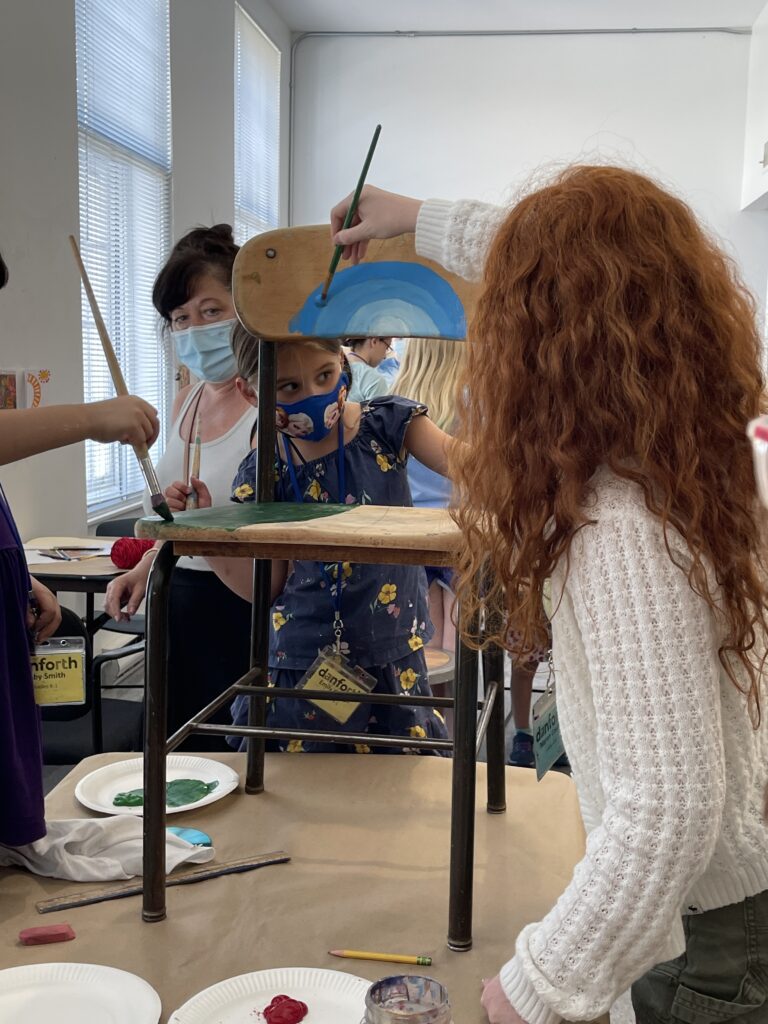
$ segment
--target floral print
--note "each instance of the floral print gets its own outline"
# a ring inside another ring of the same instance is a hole
[[[382,705],[363,702],[357,706],[346,724],[342,725],[324,713],[321,707],[301,699],[274,698],[268,707],[266,725],[288,729],[311,729],[369,733],[368,742],[342,743],[334,744],[306,737],[302,740],[277,740],[280,749],[290,752],[323,753],[393,754],[446,753],[431,748],[377,747],[376,734],[426,739],[447,739],[447,730],[443,719],[437,710],[425,705],[411,706],[403,703]],[[374,692],[418,696],[431,696],[424,653],[421,649],[395,661],[366,669],[376,680]],[[295,688],[301,685],[305,671],[279,668],[270,672],[270,682],[281,688]],[[239,695],[231,707],[235,724],[245,724],[248,714],[248,696]],[[238,737],[232,737],[231,744],[245,750],[245,741]]]
[[[398,459],[410,421],[425,411],[424,406],[390,395],[363,404],[359,432],[344,448],[345,488],[340,492],[338,450],[294,467],[299,491],[308,502],[343,502],[399,506],[411,505],[406,464]],[[355,563],[343,562],[341,577],[342,650],[353,663],[364,667],[389,664],[417,653],[411,645],[414,617],[417,623],[428,622],[427,588],[424,570],[417,566]],[[284,589],[273,609],[270,636],[270,667],[282,670],[306,670],[317,656],[317,651],[335,643],[333,624],[338,596],[338,563],[320,563],[296,559]],[[233,498],[243,501],[253,500],[256,483],[256,451],[250,451],[243,460],[233,483]],[[276,500],[296,501],[288,468],[280,458]],[[417,629],[422,643],[431,637],[431,625]],[[398,678],[394,692],[403,693]]]

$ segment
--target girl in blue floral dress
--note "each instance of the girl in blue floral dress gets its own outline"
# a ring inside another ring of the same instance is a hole
[[[426,465],[445,475],[451,438],[429,421],[426,406],[390,395],[362,404],[345,401],[347,382],[340,342],[319,340],[278,346],[277,383],[278,450],[276,500],[412,506],[405,463],[410,452]],[[269,666],[272,685],[296,688],[323,649],[334,647],[337,610],[343,624],[340,637],[341,653],[352,666],[360,666],[376,680],[372,692],[431,696],[423,647],[433,633],[428,611],[426,577],[423,567],[403,565],[374,565],[345,562],[326,564],[297,560],[273,562]],[[446,727],[438,710],[424,706],[359,704],[343,725],[315,704],[296,699],[269,702],[267,724],[275,727],[372,733],[372,744],[341,745],[303,740],[281,741],[281,750],[314,752],[371,751],[375,734],[446,739]],[[242,392],[256,405],[257,339],[236,332],[234,342]],[[252,600],[252,569],[248,559],[209,559],[225,583],[246,599]],[[253,501],[256,487],[256,453],[254,449],[243,459],[233,484],[233,501]],[[247,698],[239,696],[232,707],[235,725],[247,722]],[[193,480],[201,507],[209,501],[203,481]],[[374,746],[375,752],[400,752],[408,748]]]

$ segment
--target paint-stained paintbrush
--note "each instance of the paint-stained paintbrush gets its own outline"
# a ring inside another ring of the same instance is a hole
[[[342,226],[342,230],[349,227],[356,211],[360,196],[381,131],[381,125],[377,125],[364,163],[363,168]],[[334,249],[320,301],[321,304],[325,304],[332,279],[335,273],[344,247],[338,244]]]
[[[200,422],[200,414],[198,413],[195,423],[195,431],[194,444],[191,470],[189,483],[191,484],[191,477],[199,478],[200,471],[201,451]],[[197,492],[193,488],[186,499],[185,510],[198,509],[198,497]]]
[[[94,294],[75,238],[70,235],[69,239],[89,303],[117,395],[121,396],[129,394],[121,369]],[[150,499],[153,510],[165,520],[169,522],[173,522],[173,516],[162,493],[146,444],[133,446],[141,469],[150,492]]]

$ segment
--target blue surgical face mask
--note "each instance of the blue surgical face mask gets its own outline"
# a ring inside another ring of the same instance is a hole
[[[237,376],[237,365],[230,342],[232,328],[236,322],[234,318],[202,326],[194,326],[171,333],[178,358],[199,379],[210,382],[223,382]]]
[[[277,429],[286,435],[309,441],[319,441],[325,438],[339,421],[349,385],[347,374],[342,372],[335,386],[330,392],[310,396],[289,404],[281,403],[276,406],[276,421]]]

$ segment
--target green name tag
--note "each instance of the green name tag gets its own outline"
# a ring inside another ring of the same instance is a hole
[[[565,752],[560,732],[555,693],[554,688],[544,693],[532,707],[532,719],[533,747],[537,778],[539,781],[554,764]]]

